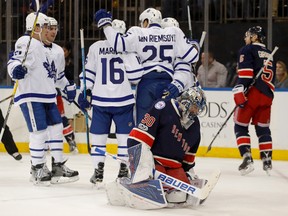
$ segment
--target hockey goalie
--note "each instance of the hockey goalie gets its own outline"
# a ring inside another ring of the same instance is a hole
[[[130,174],[129,178],[121,178],[112,183],[106,184],[106,192],[110,204],[115,205],[125,205],[133,208],[142,209],[155,209],[167,207],[196,207],[206,199],[208,195],[202,196],[199,192],[206,183],[205,179],[199,179],[194,172],[195,157],[200,141],[200,124],[197,116],[205,109],[206,99],[203,90],[198,87],[191,87],[185,91],[176,99],[161,99],[155,102],[153,106],[145,115],[137,127],[133,128],[129,135],[128,142],[128,146],[129,166]],[[206,192],[212,189],[215,185],[210,185]]]

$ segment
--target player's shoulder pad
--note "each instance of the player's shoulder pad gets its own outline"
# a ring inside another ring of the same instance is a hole
[[[165,108],[166,104],[167,103],[163,100],[158,100],[154,105],[155,109],[160,110]]]

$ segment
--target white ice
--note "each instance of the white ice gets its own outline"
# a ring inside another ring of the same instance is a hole
[[[237,169],[242,160],[238,159],[227,159],[198,157],[196,161],[196,168],[197,174],[201,177],[208,177],[214,170],[219,168],[222,173],[218,183],[204,204],[198,208],[190,209],[137,210],[126,207],[116,207],[108,204],[104,188],[98,189],[92,186],[89,179],[93,173],[92,163],[88,155],[84,154],[72,155],[67,155],[69,158],[67,166],[72,169],[78,170],[80,174],[80,180],[73,183],[58,185],[54,185],[47,187],[38,187],[29,182],[30,158],[29,154],[24,154],[21,162],[15,161],[12,157],[5,153],[0,153],[0,216],[7,216],[97,216],[137,216],[174,216],[178,215],[183,216],[187,215],[202,216],[283,216],[288,214],[288,162],[280,161],[273,161],[273,169],[269,177],[262,169],[262,164],[260,160],[254,161],[255,170],[247,176],[241,176]],[[119,163],[107,157],[106,161],[104,182],[108,182],[114,180],[117,174]],[[47,159],[50,164],[49,155]]]

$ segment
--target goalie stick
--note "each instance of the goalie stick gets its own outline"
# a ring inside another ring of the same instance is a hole
[[[8,118],[10,114],[12,106],[14,102],[14,98],[18,87],[18,81],[17,79],[14,85],[12,94],[8,108],[3,124],[1,130],[0,137],[0,139],[1,141],[5,130],[5,128],[7,124]],[[28,43],[26,49],[25,54],[24,52],[24,57],[21,63],[22,66],[25,67],[24,65],[28,54],[29,49],[32,39],[35,29],[39,14],[40,10],[40,7],[39,0],[35,0],[37,12],[36,11],[36,16],[34,21],[33,26]]]
[[[153,169],[154,177],[154,179],[158,179],[163,183],[169,186],[186,193],[194,197],[198,198],[202,200],[206,199],[209,195],[210,193],[217,183],[221,173],[219,170],[215,170],[211,175],[208,180],[206,184],[203,188],[199,188],[168,175],[159,171],[155,169]],[[102,150],[96,147],[95,151],[96,150],[99,153],[103,155],[108,156],[116,160],[126,164],[129,166],[129,162],[120,158],[119,157]]]
[[[273,56],[276,52],[278,49],[278,48],[276,45],[272,52],[264,63],[263,67],[260,70],[256,75],[253,80],[251,84],[248,87],[245,92],[245,96],[247,94],[249,90],[255,83],[258,78],[259,78],[263,71],[265,66],[272,60]],[[206,154],[211,150],[212,146],[212,145],[214,141],[222,130],[234,112],[236,110],[237,106],[235,106],[232,111],[226,119],[225,121],[220,128],[217,133],[212,140],[207,149]]]

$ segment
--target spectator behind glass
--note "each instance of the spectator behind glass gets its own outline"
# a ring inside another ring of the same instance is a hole
[[[209,51],[208,54],[208,70],[205,67],[205,59],[207,55],[207,54],[203,53],[202,52],[201,59],[201,64],[197,72],[197,77],[199,82],[202,87],[207,87],[214,88],[225,87],[228,72],[225,66],[215,60],[214,55],[213,53]]]
[[[73,50],[72,46],[70,42],[64,42],[63,46],[62,47],[64,52],[65,60],[65,74],[66,78],[70,81],[74,81],[74,68],[73,59],[72,50]]]
[[[277,61],[276,66],[276,78],[275,87],[278,88],[288,88],[288,77],[286,64],[282,61]]]

